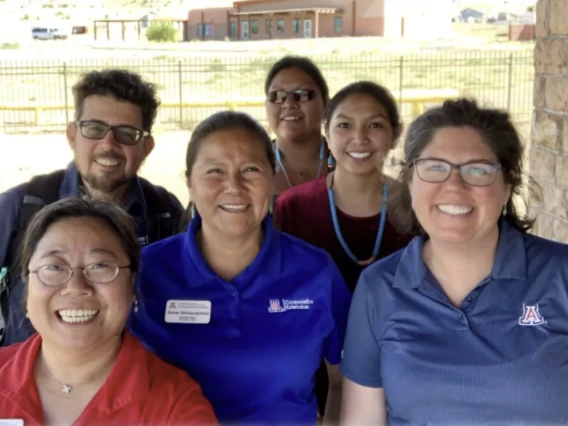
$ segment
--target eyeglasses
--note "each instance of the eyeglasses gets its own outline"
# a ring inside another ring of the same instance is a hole
[[[308,102],[315,98],[315,90],[307,89],[301,89],[287,92],[282,90],[270,91],[267,95],[267,99],[269,102],[277,104],[284,103],[289,96],[291,96],[295,102]]]
[[[449,177],[453,169],[456,169],[465,183],[472,186],[483,187],[491,185],[494,181],[498,173],[502,168],[500,164],[487,162],[474,162],[462,164],[454,164],[444,160],[432,158],[417,158],[412,161],[412,165],[415,167],[418,177],[422,180],[429,183],[440,183],[446,181]]]
[[[119,266],[113,263],[105,262],[97,262],[81,267],[72,268],[66,265],[54,264],[44,265],[33,271],[29,271],[30,274],[36,274],[40,282],[47,286],[59,286],[67,283],[73,275],[75,269],[81,269],[86,279],[90,282],[96,284],[106,284],[112,282],[117,276],[120,270],[130,268],[130,265],[123,266]]]
[[[114,126],[98,121],[88,120],[90,121],[79,121],[75,124],[80,128],[82,136],[88,139],[97,140],[103,139],[107,135],[109,131],[112,131],[114,138],[118,143],[126,145],[135,145],[146,136],[149,136],[149,132],[137,128],[132,126],[122,125]]]

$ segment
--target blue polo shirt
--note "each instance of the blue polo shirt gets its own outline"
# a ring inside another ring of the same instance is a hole
[[[202,223],[198,217],[192,220],[185,234],[172,237],[146,247],[142,254],[142,268],[137,285],[139,310],[130,317],[129,330],[163,359],[185,370],[200,383],[205,395],[212,404],[220,421],[229,424],[316,424],[317,407],[314,391],[316,371],[324,358],[333,365],[339,363],[351,295],[332,259],[323,251],[274,229],[268,216],[263,222],[264,239],[260,252],[250,266],[228,283],[213,272],[204,259],[196,241],[196,234]]]
[[[422,259],[423,238],[417,237],[406,248],[372,265],[364,271],[355,292],[351,308],[341,370],[345,377],[363,386],[385,389],[389,424],[398,424],[564,424],[568,418],[568,266],[568,246],[520,232],[506,222],[500,224],[500,236],[492,273],[472,290],[459,308],[453,307]]]

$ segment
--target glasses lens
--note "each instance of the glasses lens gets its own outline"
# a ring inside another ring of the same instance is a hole
[[[315,94],[315,90],[304,89],[306,90],[299,90],[291,92],[295,101],[298,102],[307,102],[313,99]]]
[[[97,283],[108,283],[115,279],[118,273],[119,268],[116,264],[104,262],[101,262],[92,264],[86,266],[84,271],[85,275],[90,282]]]
[[[128,126],[121,126],[114,128],[113,132],[116,142],[127,145],[133,145],[137,144],[140,139],[142,135],[142,131],[138,129]]]
[[[91,139],[102,139],[107,133],[109,129],[109,126],[102,123],[96,122],[91,122],[87,121],[80,123],[81,132],[84,137]]]
[[[68,281],[71,271],[67,266],[54,264],[52,265],[46,265],[39,268],[37,272],[38,277],[41,282],[46,285],[51,286],[55,286],[63,284]]]
[[[487,186],[493,183],[494,180],[498,171],[498,167],[492,164],[484,163],[472,163],[461,166],[461,174],[464,181],[469,184],[473,186]]]
[[[451,171],[451,166],[447,163],[443,161],[438,160],[424,159],[420,159],[415,161],[415,167],[419,177],[424,181],[434,183],[442,182],[446,180]]]
[[[268,92],[268,98],[269,102],[274,103],[281,103],[285,102],[287,96],[287,92],[285,91],[270,91],[272,92]]]

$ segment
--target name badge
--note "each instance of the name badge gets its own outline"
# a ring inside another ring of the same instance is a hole
[[[165,323],[191,324],[209,324],[211,317],[211,302],[202,300],[169,300],[166,302],[165,317]]]
[[[0,426],[24,426],[24,422],[23,419],[0,419]]]

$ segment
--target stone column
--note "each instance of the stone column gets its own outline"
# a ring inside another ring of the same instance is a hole
[[[534,94],[534,108],[531,137],[531,148],[529,156],[530,174],[534,181],[530,187],[530,205],[532,214],[536,216],[537,220],[534,232],[543,237],[568,242],[568,66],[568,0],[539,0],[536,9],[536,45],[534,53],[535,71]]]

